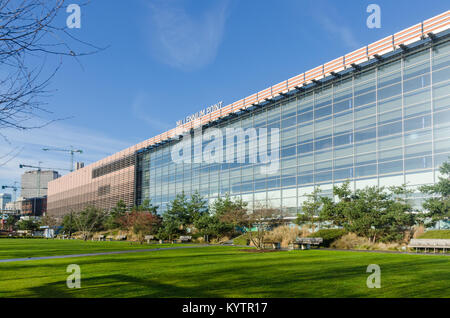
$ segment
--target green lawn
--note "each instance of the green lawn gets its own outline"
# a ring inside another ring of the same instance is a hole
[[[143,249],[156,248],[181,245],[179,244],[146,244],[132,243],[124,241],[115,241],[111,242],[107,241],[86,241],[86,242],[79,240],[61,240],[57,239],[53,240],[39,239],[0,239],[0,259],[22,258],[42,256],[65,255],[71,254],[90,253],[136,249]]]
[[[419,237],[419,239],[450,239],[450,230],[431,230],[426,232]]]
[[[320,250],[264,253],[254,253],[242,252],[238,247],[223,247],[219,246],[114,255],[18,262],[0,263],[0,297],[445,297],[450,298],[450,256],[435,256],[391,254],[359,252],[344,252]],[[81,268],[81,289],[67,289],[66,284],[67,275],[66,269],[69,264],[78,264]],[[381,268],[381,289],[369,289],[366,285],[366,279],[370,273],[366,273],[366,269],[369,264],[378,264]],[[54,246],[55,241],[39,241],[44,252],[47,244]],[[78,246],[72,245],[68,247],[75,249],[88,242],[80,242]],[[90,245],[87,250],[92,251]],[[64,241],[69,244],[75,243]]]

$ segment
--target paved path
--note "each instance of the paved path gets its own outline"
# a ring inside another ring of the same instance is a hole
[[[26,258],[4,259],[0,259],[0,263],[10,262],[27,261],[40,260],[55,259],[72,258],[76,257],[97,256],[104,255],[125,254],[129,253],[148,252],[164,250],[184,249],[193,248],[198,248],[207,246],[209,245],[191,245],[189,246],[183,246],[171,247],[161,248],[141,249],[129,250],[115,251],[105,252],[91,253],[79,254],[61,255],[53,256],[31,257]]]
[[[217,245],[191,245],[189,246],[183,246],[160,248],[143,249],[129,250],[116,251],[104,252],[92,253],[78,254],[62,255],[52,256],[32,257],[26,258],[4,259],[0,259],[0,263],[12,262],[25,261],[42,260],[53,259],[59,259],[80,257],[95,256],[107,255],[122,254],[144,252],[150,252],[164,250],[186,249],[193,248],[199,248],[209,246],[219,246]],[[320,250],[334,251],[347,252],[358,252],[379,253],[398,254],[421,255],[450,256],[449,254],[431,253],[418,253],[412,252],[390,251],[368,250],[349,250],[341,249],[321,248]],[[228,246],[243,247],[247,247],[249,246],[232,245]]]
[[[428,252],[430,253],[420,252],[409,252],[401,251],[381,250],[370,250],[342,249],[322,248],[319,249],[330,251],[349,252],[359,252],[376,253],[393,254],[414,255],[425,255],[446,256],[450,256],[450,254],[448,253],[434,253]]]

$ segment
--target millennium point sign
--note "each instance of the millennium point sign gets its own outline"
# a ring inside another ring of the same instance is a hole
[[[219,102],[191,115],[185,117],[185,118],[176,122],[177,126],[179,126],[185,124],[202,117],[203,116],[215,111],[221,109],[223,104],[223,101],[221,101]]]

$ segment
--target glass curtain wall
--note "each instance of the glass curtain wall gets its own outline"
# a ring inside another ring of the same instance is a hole
[[[286,216],[295,216],[308,193],[312,192],[314,186],[320,186],[324,195],[331,195],[333,186],[349,180],[354,188],[376,185],[385,186],[406,184],[416,189],[418,185],[434,183],[437,179],[439,167],[450,155],[450,46],[448,42],[419,50],[334,80],[329,83],[283,99],[235,118],[223,120],[216,128],[280,128],[280,170],[272,176],[260,175],[260,164],[242,163],[205,163],[175,164],[171,159],[170,144],[139,154],[137,195],[138,203],[149,198],[164,211],[171,200],[182,191],[188,196],[196,191],[211,201],[226,193],[240,197],[249,203],[249,207],[259,204],[281,209]],[[424,197],[416,191],[412,196],[416,205],[420,205]]]

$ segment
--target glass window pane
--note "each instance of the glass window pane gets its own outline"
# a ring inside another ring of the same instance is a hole
[[[415,131],[407,133],[405,133],[405,145],[418,144],[416,143],[426,142],[430,142],[431,144],[431,130],[429,129],[425,129],[421,131]]]
[[[298,122],[301,123],[307,122],[312,120],[313,118],[313,112],[311,111],[312,112],[303,113],[299,115],[298,116]]]
[[[425,116],[416,117],[411,119],[405,120],[405,131],[408,131],[413,130],[426,128],[431,126],[431,116],[429,115]]]
[[[431,168],[432,163],[431,156],[424,156],[422,157],[410,159],[405,160],[405,170],[409,170],[424,169]]]
[[[401,84],[399,83],[397,84],[395,84],[378,89],[378,100],[383,100],[391,97],[400,95],[401,93]]]
[[[390,111],[394,109],[399,108],[403,105],[402,104],[401,96],[400,96],[398,97],[397,97],[384,101],[377,103],[379,104],[378,108],[379,108],[378,112],[383,112]]]
[[[347,144],[351,144],[352,142],[353,134],[351,133],[346,133],[348,134],[343,134],[335,136],[334,139],[334,146],[338,146]]]
[[[447,81],[450,77],[450,67],[448,66],[446,67],[436,71],[433,71],[433,84],[439,83],[440,82]],[[447,63],[449,63],[450,65],[450,58],[447,58]]]
[[[376,175],[377,171],[377,166],[375,165],[370,165],[368,166],[363,166],[355,167],[355,171],[356,177],[361,177],[373,175]]]
[[[376,128],[372,128],[370,129],[364,130],[355,132],[355,142],[363,141],[364,140],[371,139],[376,137]]]
[[[378,131],[378,135],[381,137],[389,135],[397,134],[402,132],[402,122],[395,122],[397,123],[386,124],[388,125],[379,126]]]
[[[376,113],[376,108],[375,104],[371,104],[366,106],[365,106],[355,109],[355,118],[358,119],[366,117],[371,115],[375,115]]]
[[[379,162],[390,161],[403,159],[403,151],[401,147],[399,147],[399,148],[382,151],[379,152]]]
[[[348,110],[352,108],[352,99],[349,99],[345,100],[337,102],[335,100],[334,106],[333,104],[334,110],[333,108],[334,113],[337,113],[343,111]]]
[[[398,121],[402,119],[402,112],[401,108],[390,112],[379,114],[379,125],[381,125],[393,122]]]
[[[401,160],[397,161],[388,162],[380,163],[379,166],[379,174],[386,174],[398,172],[402,172],[403,170],[403,161]]]

